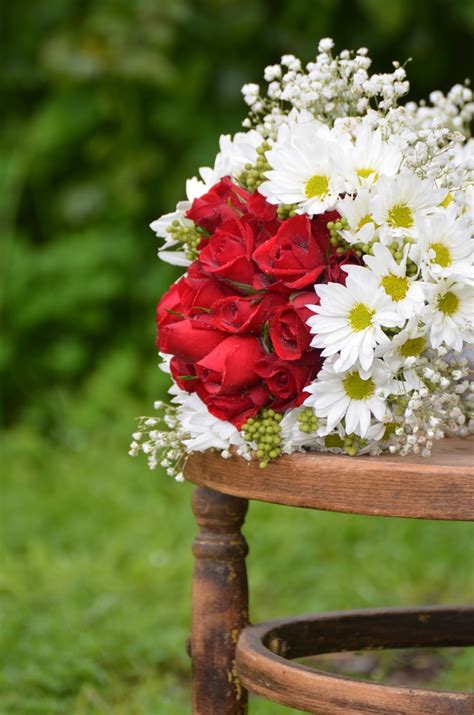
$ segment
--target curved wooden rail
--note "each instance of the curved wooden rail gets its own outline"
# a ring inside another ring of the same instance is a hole
[[[374,713],[389,715],[472,715],[474,700],[471,693],[440,691],[372,683],[330,674],[291,662],[287,659],[318,654],[350,650],[434,646],[463,646],[474,644],[474,607],[428,607],[413,609],[381,609],[339,612],[269,622],[244,629],[238,641],[236,655],[237,672],[245,688],[249,691],[284,705],[320,715],[352,715]]]
[[[443,439],[436,444],[431,457],[427,459],[413,456],[403,457],[393,455],[353,457],[324,453],[296,453],[278,459],[262,471],[254,461],[247,462],[236,455],[225,461],[217,452],[193,453],[186,464],[185,476],[191,482],[226,494],[273,503],[330,511],[386,516],[450,520],[474,520],[474,438]]]

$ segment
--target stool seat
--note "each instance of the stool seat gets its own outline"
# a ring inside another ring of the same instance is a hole
[[[394,455],[349,457],[337,454],[309,452],[283,456],[262,470],[255,461],[247,462],[237,455],[225,460],[216,452],[196,452],[188,459],[185,472],[186,479],[200,486],[234,496],[274,503],[314,509],[372,515],[449,520],[474,520],[474,437],[448,438],[436,443],[430,458]]]
[[[237,672],[245,689],[284,705],[320,715],[351,715],[371,713],[410,715],[425,713],[432,715],[473,715],[474,701],[472,694],[386,685],[326,673],[291,661],[293,659],[319,654],[355,650],[414,647],[464,646],[474,644],[474,607],[428,607],[424,608],[359,610],[327,613],[284,620],[280,619],[245,628],[239,638],[236,651]]]

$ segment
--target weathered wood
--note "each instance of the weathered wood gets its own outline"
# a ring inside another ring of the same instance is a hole
[[[470,437],[445,439],[437,443],[430,458],[385,455],[380,457],[353,457],[323,453],[296,453],[281,458],[270,464],[267,469],[261,470],[256,462],[248,463],[236,455],[224,462],[219,454],[210,452],[192,454],[186,466],[185,475],[189,481],[227,494],[274,503],[332,511],[376,515],[449,520],[474,520],[474,439]]]
[[[196,488],[193,495],[193,509],[200,531],[193,544],[193,552],[196,558],[193,582],[191,651],[192,663],[192,715],[245,715],[247,711],[247,691],[243,689],[236,672],[235,661],[235,648],[240,633],[248,622],[248,591],[245,558],[248,552],[247,544],[240,530],[248,507],[247,500],[225,495],[203,488]]]
[[[248,602],[245,560],[247,545],[240,531],[250,498],[301,507],[364,514],[450,520],[474,520],[474,478],[473,439],[448,439],[438,444],[431,459],[392,456],[352,458],[328,454],[294,454],[278,460],[263,471],[236,456],[224,462],[217,453],[193,454],[186,467],[186,477],[201,487],[194,491],[193,508],[201,530],[193,546],[196,562],[193,586],[193,620],[191,644],[193,667],[193,715],[246,715],[248,690],[285,705],[321,715],[472,715],[474,703],[472,694],[436,691],[383,685],[336,676],[295,664],[288,659],[312,654],[369,648],[464,645],[473,642],[473,609],[452,607],[332,613],[247,627]]]
[[[358,715],[370,713],[382,715],[472,715],[474,702],[472,694],[376,684],[334,675],[293,663],[288,659],[323,653],[362,649],[434,646],[460,646],[474,644],[474,607],[427,607],[414,609],[380,609],[329,613],[286,620],[274,621],[246,628],[239,639],[236,656],[238,673],[248,690],[279,703],[308,712],[323,715]]]

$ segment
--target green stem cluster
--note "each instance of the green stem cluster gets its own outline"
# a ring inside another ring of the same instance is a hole
[[[308,434],[312,434],[317,430],[319,425],[319,421],[314,412],[311,408],[304,408],[299,414],[297,419],[298,421],[298,427],[301,432]]]
[[[361,448],[362,449],[367,443],[366,440],[354,434],[347,435],[343,438],[336,434],[332,434],[325,437],[325,446],[328,448],[338,448],[343,449],[346,454],[350,456],[355,456]]]
[[[336,249],[336,253],[343,253],[347,250],[354,247],[347,243],[340,233],[343,230],[347,230],[349,227],[346,217],[340,217],[336,222],[330,221],[326,224],[330,234],[330,244]],[[362,254],[356,253],[360,256]]]
[[[257,149],[258,157],[255,164],[247,163],[244,168],[244,170],[238,178],[239,183],[250,192],[256,191],[261,184],[266,180],[265,174],[271,167],[265,156],[265,152],[269,150],[271,147],[269,142],[265,140]]]
[[[270,460],[278,458],[281,454],[281,432],[280,423],[282,419],[282,415],[270,408],[264,408],[256,417],[248,419],[242,427],[241,433],[244,440],[252,446],[252,450],[255,456],[260,460],[259,465],[262,469],[267,467]]]
[[[186,226],[180,223],[176,218],[168,227],[167,231],[171,236],[175,240],[182,244],[185,250],[186,259],[187,258],[192,261],[198,257],[198,251],[197,249],[202,239],[202,235],[199,230],[194,224],[190,226]]]
[[[283,220],[296,215],[297,204],[282,204],[277,207],[277,215],[278,219]]]

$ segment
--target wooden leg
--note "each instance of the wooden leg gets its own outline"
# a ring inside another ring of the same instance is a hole
[[[248,546],[240,530],[248,507],[248,500],[221,494],[205,488],[197,487],[193,494],[193,509],[200,531],[193,544],[193,553],[196,558],[192,594],[192,632],[190,645],[192,661],[192,715],[247,715],[247,692],[242,687],[235,671],[235,647],[240,632],[248,623],[248,591],[245,558],[248,552]]]

